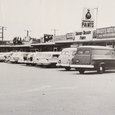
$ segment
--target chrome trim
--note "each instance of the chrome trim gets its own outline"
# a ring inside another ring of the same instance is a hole
[[[70,65],[70,67],[75,68],[94,68],[94,65]]]

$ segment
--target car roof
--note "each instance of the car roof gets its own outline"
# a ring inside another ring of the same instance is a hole
[[[65,51],[70,50],[77,50],[77,48],[73,48],[69,47],[71,48],[65,48],[61,50],[63,51],[67,50]]]
[[[84,48],[97,49],[103,49],[107,50],[107,49],[111,50],[114,49],[108,46],[97,46],[89,45],[87,46],[80,46],[77,48]]]
[[[51,54],[60,54],[62,52],[42,52],[40,53]]]

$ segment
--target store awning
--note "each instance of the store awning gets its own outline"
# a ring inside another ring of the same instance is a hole
[[[31,46],[40,46],[51,45],[55,45],[55,43],[53,42],[46,42],[48,43],[43,43],[31,44]]]

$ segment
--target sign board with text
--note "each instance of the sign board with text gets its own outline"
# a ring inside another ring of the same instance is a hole
[[[96,37],[97,39],[108,38],[114,38],[115,36],[115,26],[112,27],[100,28],[99,27],[96,31]]]
[[[66,35],[58,35],[54,37],[54,41],[62,41],[66,40]]]
[[[66,39],[69,40],[74,40],[75,38],[75,32],[70,32],[72,33],[67,33],[66,35]]]
[[[75,35],[75,41],[84,40],[92,40],[92,36],[93,38],[92,33],[94,33],[90,30],[84,30],[82,31],[76,32]]]
[[[94,9],[92,9],[84,8],[83,11],[82,24],[82,28],[94,28]]]

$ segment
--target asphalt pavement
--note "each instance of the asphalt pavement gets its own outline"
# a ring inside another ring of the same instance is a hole
[[[27,66],[23,64],[18,64],[0,63],[0,115],[115,115],[115,70],[109,71],[103,74],[98,74],[94,71],[89,71],[84,74],[79,74],[76,70],[66,71],[62,68],[44,68],[31,66]]]

